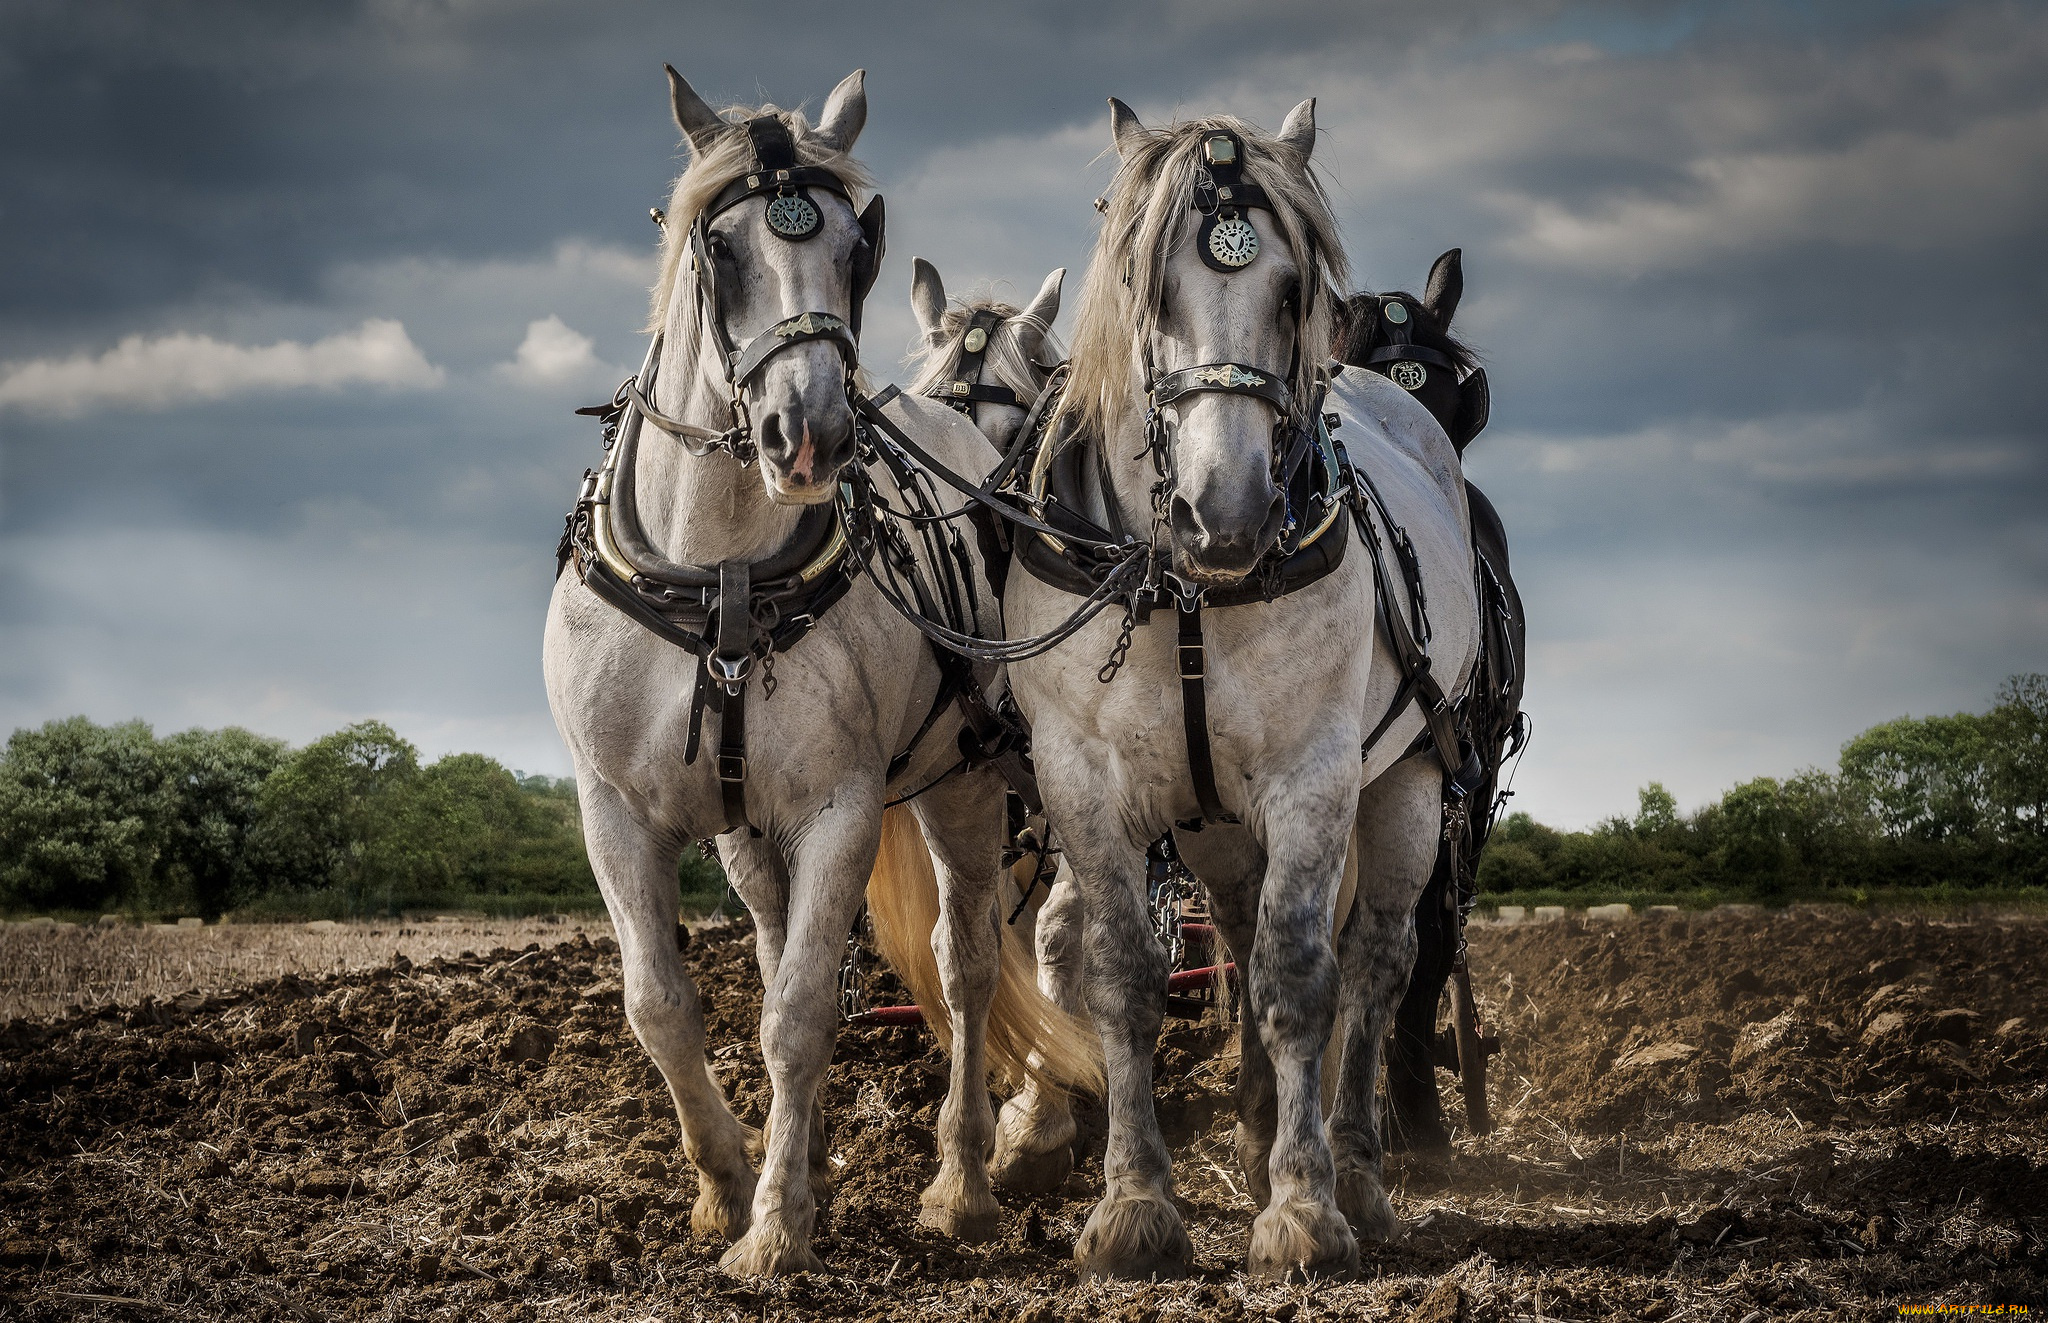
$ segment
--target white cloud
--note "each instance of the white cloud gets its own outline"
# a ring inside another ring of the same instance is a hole
[[[257,392],[294,389],[332,390],[351,385],[420,390],[442,385],[446,373],[426,359],[399,321],[372,318],[354,330],[307,343],[288,340],[261,346],[231,344],[203,335],[179,333],[150,338],[131,335],[103,354],[29,360],[0,366],[0,407],[60,416],[75,416],[99,407],[158,410]]]
[[[513,361],[499,365],[500,372],[524,383],[540,385],[568,384],[615,374],[615,370],[598,360],[592,339],[572,329],[557,316],[551,315],[530,322]]]

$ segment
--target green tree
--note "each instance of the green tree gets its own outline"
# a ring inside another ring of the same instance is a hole
[[[167,803],[163,850],[157,866],[157,886],[163,895],[187,894],[201,914],[215,917],[256,885],[248,872],[247,837],[257,817],[262,785],[286,760],[289,751],[284,742],[232,727],[220,730],[193,729],[165,738],[158,745]]]
[[[422,814],[414,792],[420,771],[416,748],[380,721],[361,722],[317,740],[291,755],[263,784],[249,840],[252,870],[268,887],[291,889],[334,888],[348,913],[391,908],[437,870],[434,850],[419,829],[432,816]]]
[[[149,727],[138,720],[104,728],[81,716],[15,731],[0,758],[0,903],[11,907],[95,909],[133,897],[146,887],[163,846],[169,809],[161,772],[158,746]]]
[[[1639,808],[1632,825],[1635,835],[1645,838],[1665,838],[1679,830],[1681,825],[1676,799],[1661,782],[1654,781],[1638,790]]]
[[[1985,786],[1986,718],[1971,714],[1922,718],[1901,718],[1870,728],[1843,746],[1841,774],[1867,796],[1887,834],[1895,840],[1946,841],[1974,836],[1985,822]]]
[[[2039,842],[2048,841],[2048,674],[2030,673],[2009,676],[1998,692],[1996,705],[1985,719],[1984,785],[1987,803],[1995,817],[1999,834],[2007,840]]]

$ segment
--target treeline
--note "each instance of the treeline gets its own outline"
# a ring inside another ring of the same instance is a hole
[[[1732,788],[1717,802],[1684,816],[1661,783],[1642,789],[1634,818],[1614,817],[1585,832],[1557,831],[1516,812],[1499,824],[1482,859],[1478,881],[1483,892],[1734,893],[1760,900],[1893,889],[2030,887],[2048,885],[2048,676],[2031,672],[2004,681],[1989,712],[1894,720],[1869,729],[1844,745],[1837,770],[1807,770],[1787,779],[1759,778]]]
[[[106,726],[77,717],[14,733],[0,757],[0,910],[220,915],[350,917],[450,906],[511,913],[594,907],[601,903],[582,843],[574,783],[541,776],[519,776],[483,754],[452,754],[424,766],[415,747],[382,722],[362,722],[298,748],[242,729],[190,730],[158,739],[142,721]],[[692,854],[683,881],[716,897],[717,875]]]

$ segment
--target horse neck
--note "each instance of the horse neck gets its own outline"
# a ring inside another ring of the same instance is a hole
[[[676,440],[651,427],[643,427],[634,460],[634,483],[638,517],[650,545],[679,564],[712,565],[725,560],[763,560],[788,541],[802,512],[799,507],[777,505],[768,498],[760,475],[720,450],[693,457]],[[703,428],[724,429],[734,424],[726,384],[683,346],[689,341],[677,334],[679,315],[672,315],[664,341],[652,404],[671,417]]]

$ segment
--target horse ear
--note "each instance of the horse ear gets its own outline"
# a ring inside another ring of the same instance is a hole
[[[670,84],[674,118],[690,143],[694,153],[703,153],[717,137],[732,126],[705,102],[672,66],[664,65]]]
[[[818,131],[838,152],[849,152],[864,126],[867,110],[864,88],[864,70],[857,69],[840,82],[828,97],[822,111]]]
[[[1060,309],[1062,284],[1066,271],[1064,267],[1050,273],[1023,314],[1028,320],[1018,333],[1019,344],[1026,357],[1036,361],[1045,342],[1046,336]]]
[[[1120,156],[1127,156],[1145,140],[1147,132],[1134,111],[1118,99],[1111,96],[1109,103],[1111,109],[1113,135],[1116,148]]]
[[[921,331],[928,343],[936,344],[940,337],[943,318],[947,304],[947,297],[940,274],[932,264],[919,256],[913,259],[913,275],[911,295],[913,313]]]
[[[1447,331],[1461,299],[1463,287],[1461,249],[1453,248],[1442,254],[1433,264],[1429,274],[1422,302],[1435,318],[1440,329]]]
[[[1316,135],[1316,128],[1314,118],[1315,98],[1311,97],[1299,103],[1287,116],[1279,133],[1278,140],[1295,149],[1305,161],[1311,155]]]

